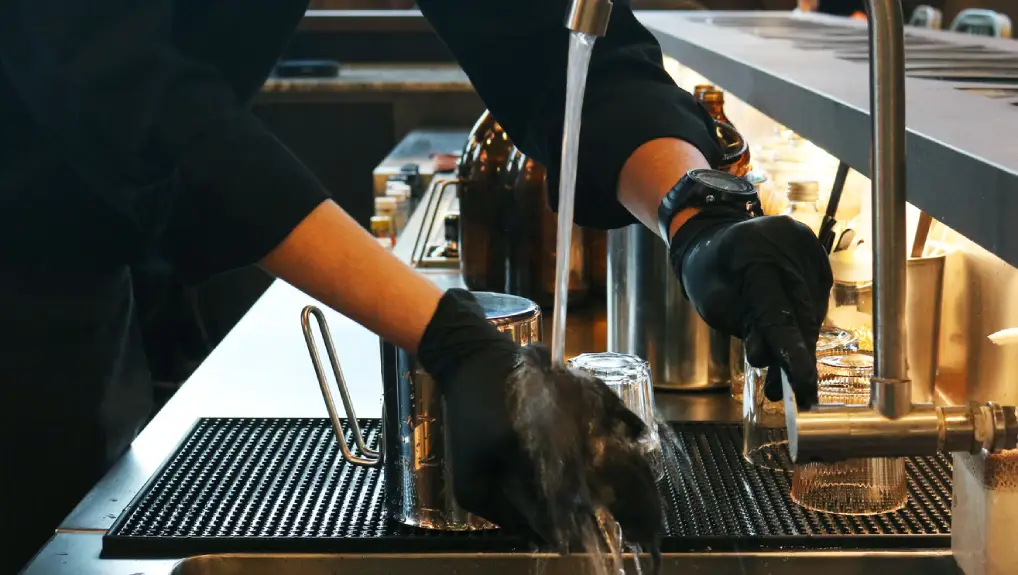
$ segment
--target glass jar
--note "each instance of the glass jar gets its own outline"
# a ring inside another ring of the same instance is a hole
[[[743,400],[743,455],[746,460],[760,467],[777,471],[792,471],[792,462],[788,453],[783,401],[768,401],[763,393],[768,372],[767,368],[757,368],[750,366],[747,359],[745,366],[745,380]],[[823,327],[817,345],[817,357],[822,359],[826,357],[856,351],[857,345],[855,337],[846,330],[830,327]]]
[[[904,459],[898,458],[860,458],[831,463],[809,463],[796,466],[793,475],[791,493],[792,500],[803,507],[820,512],[850,515],[865,515],[891,512],[906,505],[908,494]],[[870,400],[870,381],[873,376],[874,366],[872,354],[860,352],[823,357],[818,361],[819,391],[820,404],[867,405]]]
[[[864,244],[855,248],[836,252],[830,256],[830,260],[834,281],[829,303],[826,323],[852,332],[857,337],[859,350],[873,351],[872,325],[873,319],[872,264],[871,250]]]
[[[816,234],[818,234],[824,215],[818,207],[819,193],[819,183],[812,180],[794,180],[789,182],[787,187],[788,203],[787,207],[783,210],[782,215],[786,215],[807,226]]]

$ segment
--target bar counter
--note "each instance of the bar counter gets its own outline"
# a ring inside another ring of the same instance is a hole
[[[130,449],[57,528],[55,536],[26,569],[29,575],[168,574],[177,560],[100,560],[102,534],[108,529],[199,417],[328,417],[301,330],[300,313],[305,305],[317,305],[325,313],[358,416],[373,419],[381,416],[381,372],[378,337],[346,317],[331,310],[284,282],[277,279],[135,440]],[[726,393],[659,396],[660,408],[667,418],[676,420],[737,421],[739,412]],[[568,355],[596,348],[593,323],[604,321],[603,311],[587,309],[570,322]],[[424,272],[442,288],[463,287],[460,274],[446,271]],[[412,216],[404,237],[413,237],[421,224],[423,209]],[[395,253],[407,261],[411,242],[400,242]],[[545,327],[550,336],[551,318],[545,318]]]
[[[132,444],[132,448],[57,527],[55,535],[26,568],[27,575],[148,575],[241,572],[224,570],[180,570],[180,558],[151,560],[100,559],[103,533],[109,528],[200,417],[327,417],[301,330],[300,313],[305,305],[318,305],[326,315],[358,417],[375,418],[381,416],[381,372],[378,337],[344,316],[331,310],[282,281],[275,281]],[[949,549],[906,550],[898,551],[827,551],[752,553],[711,553],[674,556],[666,560],[666,572],[741,573],[745,575],[780,575],[825,571],[827,575],[886,571],[885,558],[909,555],[894,570],[900,575],[923,573],[927,575],[958,573]],[[725,391],[704,393],[657,393],[655,402],[668,420],[728,422],[741,421],[741,413]],[[571,320],[567,354],[597,350],[594,325],[604,318],[590,309]],[[443,570],[440,556],[422,570],[381,563],[382,559],[362,555],[348,557],[351,573],[418,572],[456,572],[457,563],[449,563]],[[424,218],[420,209],[413,216],[395,253],[408,262],[412,245]],[[462,279],[456,271],[423,271],[442,288],[462,287]],[[520,572],[520,564],[492,556],[484,571]],[[287,567],[273,572],[253,560],[246,573],[288,572]],[[301,571],[301,563],[295,559],[289,568],[302,573],[337,573],[326,569]],[[482,567],[473,564],[459,572],[474,572]],[[550,336],[551,317],[545,317],[546,334]],[[505,561],[506,569],[497,567],[500,560]],[[562,570],[552,564],[549,573]]]
[[[381,372],[378,338],[349,319],[329,309],[282,281],[276,281],[132,444],[131,449],[59,526],[55,535],[28,566],[27,575],[199,575],[225,573],[336,573],[336,562],[358,573],[414,572],[418,573],[483,572],[530,573],[540,564],[545,573],[575,573],[577,566],[567,560],[550,557],[537,560],[529,554],[377,555],[210,555],[183,562],[184,557],[163,559],[101,559],[102,536],[185,435],[198,417],[327,417],[300,327],[299,314],[305,305],[317,305],[325,312],[358,416],[375,419],[381,415]],[[956,575],[956,569],[949,549],[903,549],[899,550],[815,550],[791,552],[685,553],[665,555],[665,571],[782,575],[825,571],[830,575],[845,575],[894,567],[901,574]],[[705,393],[656,393],[656,405],[668,421],[740,422],[740,409],[724,391]],[[605,321],[603,311],[594,305],[571,316],[567,356],[604,346],[596,325]],[[443,288],[463,286],[459,272],[434,270],[422,272]],[[425,214],[419,209],[411,218],[403,238],[415,238]],[[413,241],[401,241],[394,252],[408,261]],[[551,318],[545,318],[545,330],[550,330]]]
[[[100,560],[101,537],[199,417],[328,417],[300,328],[299,314],[305,305],[318,305],[326,315],[359,418],[378,418],[381,413],[381,382],[378,337],[344,316],[328,309],[284,282],[277,280],[131,445],[131,449],[59,526],[56,535],[27,569],[29,575],[154,574],[169,573],[177,560]],[[661,409],[669,419],[736,420],[739,412],[727,394],[673,395],[663,399]],[[435,282],[448,287],[460,284],[458,275],[436,273]],[[589,332],[590,317],[580,317],[572,329]]]

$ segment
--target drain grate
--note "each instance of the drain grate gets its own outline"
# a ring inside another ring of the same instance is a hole
[[[531,543],[499,532],[449,533],[410,528],[384,518],[384,480],[381,470],[356,467],[344,462],[327,419],[201,419],[116,521],[103,540],[103,557],[170,557],[222,552],[322,552],[327,553],[502,552],[532,549]],[[666,506],[667,535],[662,545],[666,552],[781,549],[949,547],[951,467],[947,457],[915,458],[908,462],[909,504],[897,513],[861,517],[834,516],[802,509],[789,500],[790,475],[757,469],[740,457],[741,435],[739,425],[690,423],[674,425],[681,451],[693,463],[661,484]],[[380,428],[378,420],[364,420],[369,445],[377,446]]]

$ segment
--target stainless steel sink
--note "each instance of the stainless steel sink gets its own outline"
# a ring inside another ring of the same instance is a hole
[[[589,559],[575,556],[567,558],[551,555],[514,554],[410,555],[294,555],[239,554],[197,556],[181,561],[171,570],[171,575],[283,575],[288,574],[313,575],[498,575],[502,574],[579,575],[589,572]],[[826,575],[858,575],[868,573],[893,573],[897,575],[960,575],[960,571],[949,551],[855,552],[813,552],[739,554],[719,553],[665,555],[662,575],[800,575],[804,573],[822,573]],[[636,573],[630,561],[626,571]],[[643,560],[645,574],[648,562]]]

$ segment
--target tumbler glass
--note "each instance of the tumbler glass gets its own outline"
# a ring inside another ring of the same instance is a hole
[[[822,512],[847,515],[864,515],[891,512],[904,506],[908,498],[905,464],[902,458],[864,458],[831,463],[809,463],[796,466],[793,476],[791,494],[792,500],[805,508]],[[856,352],[847,354],[824,357],[818,361],[819,387],[820,404],[868,404],[870,399],[870,380],[873,375],[873,355],[867,352]]]
[[[743,400],[743,455],[746,460],[762,468],[778,471],[792,471],[792,463],[787,447],[787,431],[785,424],[783,401],[768,401],[763,393],[768,370],[764,368],[754,368],[745,361],[745,380]],[[839,328],[825,327],[821,329],[817,345],[817,357],[823,357],[855,350],[856,340],[852,334]]]
[[[647,425],[648,433],[640,440],[658,481],[664,476],[664,469],[660,438],[654,416],[655,409],[650,366],[648,362],[634,355],[605,352],[603,353],[584,353],[568,360],[566,364],[575,369],[586,372],[599,378],[620,397],[625,406],[640,417]]]

